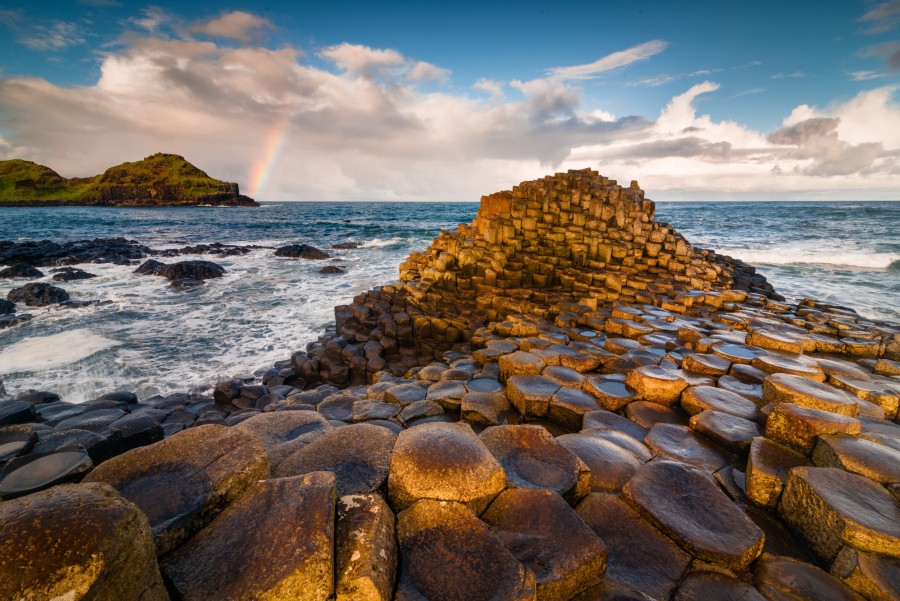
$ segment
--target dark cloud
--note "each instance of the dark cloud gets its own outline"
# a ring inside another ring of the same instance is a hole
[[[900,70],[900,41],[890,41],[868,47],[859,54],[864,57],[879,57],[883,59],[891,70]]]
[[[874,34],[883,33],[895,29],[900,23],[900,0],[890,0],[887,2],[881,3],[874,6],[861,17],[859,21],[868,25],[864,31],[866,34]]]
[[[811,139],[826,136],[833,135],[839,123],[839,119],[833,118],[813,118],[801,122],[791,126],[782,128],[768,135],[767,139],[770,143],[784,145],[795,145],[800,146],[806,143]]]
[[[873,167],[874,163],[885,153],[882,143],[864,143],[853,145],[839,138],[837,131],[840,120],[835,118],[812,118],[778,130],[770,134],[767,139],[770,143],[797,147],[785,155],[790,158],[811,161],[805,167],[797,167],[797,171],[801,174],[827,177],[853,174],[863,172]]]

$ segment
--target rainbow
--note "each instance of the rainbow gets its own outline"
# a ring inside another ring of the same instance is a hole
[[[265,139],[263,151],[253,166],[249,182],[249,195],[258,200],[265,191],[265,188],[285,146],[291,120],[289,115],[283,115],[275,120],[270,127]]]

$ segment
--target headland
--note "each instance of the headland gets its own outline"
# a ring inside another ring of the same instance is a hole
[[[139,161],[124,163],[108,169],[102,174],[86,178],[64,178],[48,167],[19,159],[0,161],[0,207],[83,206],[104,206],[135,207],[211,205],[216,206],[258,206],[256,202],[240,193],[238,184],[226,182],[212,178],[179,155],[158,153]]]

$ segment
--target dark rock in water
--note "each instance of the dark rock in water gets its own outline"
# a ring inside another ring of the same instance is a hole
[[[131,261],[141,259],[154,252],[149,248],[134,241],[119,237],[117,238],[72,241],[60,244],[47,240],[22,242],[0,241],[0,264],[24,263],[37,266],[54,266],[90,263],[112,263],[127,266]]]
[[[16,400],[25,401],[37,405],[56,402],[60,401],[61,399],[59,395],[55,393],[44,391],[29,390],[16,396]]]
[[[245,385],[241,380],[235,379],[218,383],[213,392],[213,397],[216,403],[225,404],[241,396],[242,387]],[[248,397],[255,401],[255,398],[248,396]],[[264,391],[259,396],[266,393]]]
[[[29,306],[44,306],[57,303],[60,303],[69,299],[69,294],[63,289],[44,283],[29,283],[22,287],[10,291],[7,296],[7,299],[12,302],[21,302]]]
[[[110,392],[100,396],[95,400],[109,400],[132,405],[139,403],[137,397],[133,392]]]
[[[36,421],[36,414],[34,406],[30,403],[26,401],[10,400],[0,401],[0,426],[11,425]]]
[[[193,246],[186,246],[178,251],[179,254],[214,254],[221,257],[232,256],[240,256],[248,254],[252,249],[260,247],[254,246],[244,246],[228,245],[216,242],[211,244],[201,244]]]
[[[318,272],[321,274],[342,274],[346,272],[339,267],[334,265],[325,267]]]
[[[71,308],[81,308],[89,306],[99,306],[112,304],[112,301],[106,300],[70,300],[72,299],[59,303],[60,307]]]
[[[56,425],[56,429],[60,431],[74,428],[88,430],[98,432],[104,432],[112,422],[124,416],[126,412],[117,408],[104,408],[83,413],[79,415],[62,420]]]
[[[70,429],[62,432],[55,432],[41,437],[32,450],[36,454],[44,454],[51,453],[74,447],[80,447],[85,449],[95,465],[110,458],[114,453],[113,444],[120,438],[119,434],[108,431],[99,433],[78,429]]]
[[[38,435],[33,426],[24,424],[0,427],[0,465],[6,461],[27,453],[33,448],[38,439]]]
[[[36,492],[57,484],[77,481],[94,466],[87,452],[81,448],[74,448],[44,455],[32,454],[10,461],[0,474],[0,498],[9,499]]]
[[[182,280],[189,279],[202,280],[221,277],[225,274],[225,269],[211,261],[193,260],[165,265],[156,273],[170,280]]]
[[[55,281],[61,281],[65,282],[69,281],[90,279],[98,276],[76,268],[63,268],[61,269],[55,269],[50,271],[56,272],[52,279]]]
[[[0,316],[0,329],[13,326],[30,320],[33,317],[29,314],[21,314],[17,315],[6,315]]]
[[[166,266],[165,264],[153,259],[148,259],[141,264],[133,273],[139,275],[160,275],[160,270]]]
[[[169,599],[159,573],[149,526],[145,515],[108,486],[99,484],[81,484],[57,488],[22,499],[0,503],[0,595],[4,599],[140,599],[144,601],[161,601]]]
[[[323,251],[313,246],[305,244],[294,244],[278,248],[275,250],[275,256],[293,258],[299,258],[317,260],[327,259],[331,257]]]
[[[44,273],[30,265],[26,263],[17,263],[0,271],[0,278],[39,278],[44,276]]]
[[[145,512],[150,521],[159,555],[167,553],[205,526],[252,483],[269,477],[269,466],[265,451],[252,436],[226,426],[206,425],[187,429],[151,446],[137,448],[103,463],[87,476],[86,481],[108,483]]]
[[[203,285],[204,284],[203,280],[197,279],[186,278],[184,279],[176,279],[171,282],[170,287],[177,290],[187,290],[195,288]]]
[[[4,299],[0,299],[0,315],[7,315],[15,313],[15,304],[9,301]]]
[[[2,379],[0,379],[0,398],[3,398],[7,396],[7,392],[4,385],[3,384]]]
[[[346,242],[344,243],[333,244],[331,247],[333,249],[340,250],[359,249],[359,244],[355,242]]]
[[[244,494],[230,506],[210,525],[184,545],[164,559],[160,567],[179,598],[188,601],[211,599],[298,599],[323,600],[334,598],[335,477],[327,472],[315,472],[304,476],[265,480],[252,483]],[[245,555],[240,551],[248,547],[254,551]],[[237,570],[233,561],[238,557],[240,562]]]
[[[163,428],[156,419],[149,415],[136,414],[124,416],[116,420],[108,426],[112,429],[121,432],[122,436],[119,443],[123,452],[129,450],[154,443],[164,439]]]

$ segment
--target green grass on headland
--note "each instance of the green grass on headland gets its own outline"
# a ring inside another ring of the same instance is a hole
[[[180,203],[200,200],[210,195],[231,193],[237,196],[237,186],[211,177],[178,155],[158,153],[139,161],[124,163],[106,170],[103,174],[88,178],[64,178],[48,167],[19,159],[0,161],[0,202],[30,201],[37,203],[41,201],[72,202],[79,204],[126,204],[147,201]]]

